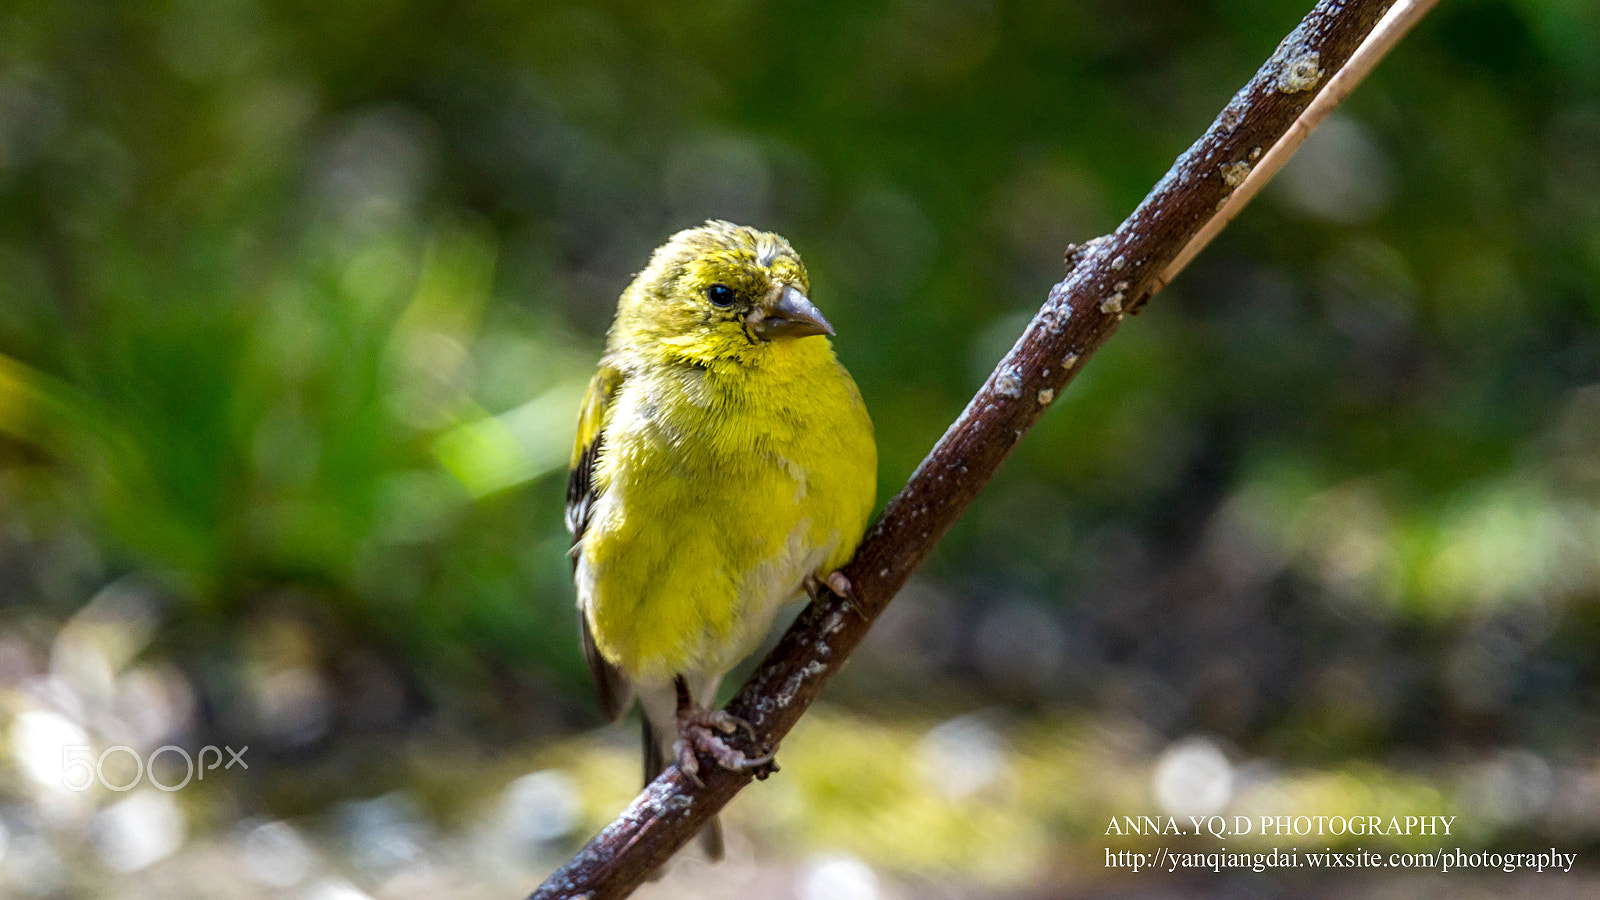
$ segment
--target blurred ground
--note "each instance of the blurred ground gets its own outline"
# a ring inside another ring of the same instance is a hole
[[[1061,250],[1114,226],[1306,10],[1296,2],[823,2],[790,9],[736,2],[476,4],[14,0],[0,29],[0,889],[13,896],[482,897],[523,894],[631,797],[637,772],[632,725],[602,727],[579,656],[560,509],[573,417],[618,292],[666,234],[713,215],[778,230],[797,246],[878,426],[883,496],[900,486],[1062,273]],[[1452,0],[1421,26],[1212,249],[1087,365],[785,747],[783,774],[743,794],[729,813],[734,860],[714,870],[691,860],[640,896],[979,897],[1577,896],[1592,893],[1600,827],[1600,334],[1600,6],[1543,0]],[[1579,874],[1361,872],[1301,881],[1264,873],[1178,879],[1106,869],[1104,849],[1154,849],[1150,838],[1106,836],[1109,816],[1316,814],[1458,815],[1465,850],[1579,852]],[[205,747],[244,749],[249,768],[217,769],[171,793],[151,787],[143,763],[170,785]],[[119,790],[62,786],[90,760]]]

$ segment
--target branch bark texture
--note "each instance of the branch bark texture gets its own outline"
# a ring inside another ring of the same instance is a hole
[[[743,749],[754,755],[778,745],[867,632],[884,608],[994,474],[1007,455],[1129,312],[1137,310],[1173,273],[1169,268],[1276,144],[1285,137],[1332,75],[1340,71],[1384,15],[1387,0],[1321,0],[1116,231],[1075,251],[1068,276],[1054,287],[1027,329],[873,526],[844,572],[853,584],[853,601],[826,594],[807,607],[726,709],[752,724],[755,738]],[[602,900],[627,896],[751,780],[752,774],[730,772],[708,761],[700,767],[702,783],[696,784],[673,765],[664,771],[605,829],[531,895],[530,900]]]

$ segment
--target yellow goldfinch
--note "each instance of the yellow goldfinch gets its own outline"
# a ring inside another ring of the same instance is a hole
[[[876,452],[870,420],[852,378],[834,356],[828,338],[835,332],[808,298],[807,272],[784,238],[718,220],[673,235],[621,295],[605,353],[581,409],[567,502],[584,652],[607,716],[618,718],[638,697],[643,711],[646,783],[673,757],[691,777],[697,777],[696,750],[735,770],[766,763],[741,756],[718,737],[744,724],[713,708],[721,678],[761,643],[781,607],[811,591],[819,579],[848,590],[835,571],[855,551],[875,500]],[[720,856],[720,834],[714,825],[703,834],[709,853]]]

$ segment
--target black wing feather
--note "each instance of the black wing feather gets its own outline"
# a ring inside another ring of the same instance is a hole
[[[594,480],[595,467],[603,442],[606,411],[622,380],[621,372],[603,364],[592,380],[580,414],[576,446],[569,475],[566,503],[566,523],[573,536],[571,555],[575,570],[577,565],[579,545],[589,526],[598,496]],[[625,675],[602,657],[594,640],[587,613],[579,604],[580,638],[585,659],[595,684],[602,710],[609,719],[614,720],[620,717],[632,700],[632,688]]]

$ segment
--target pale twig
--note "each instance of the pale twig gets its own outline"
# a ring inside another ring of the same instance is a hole
[[[1168,284],[1221,232],[1283,167],[1310,135],[1370,73],[1381,59],[1437,4],[1439,0],[1402,0],[1392,7],[1346,63],[1326,85],[1283,137],[1266,152],[1218,211],[1159,275],[1156,280],[1157,289]]]

